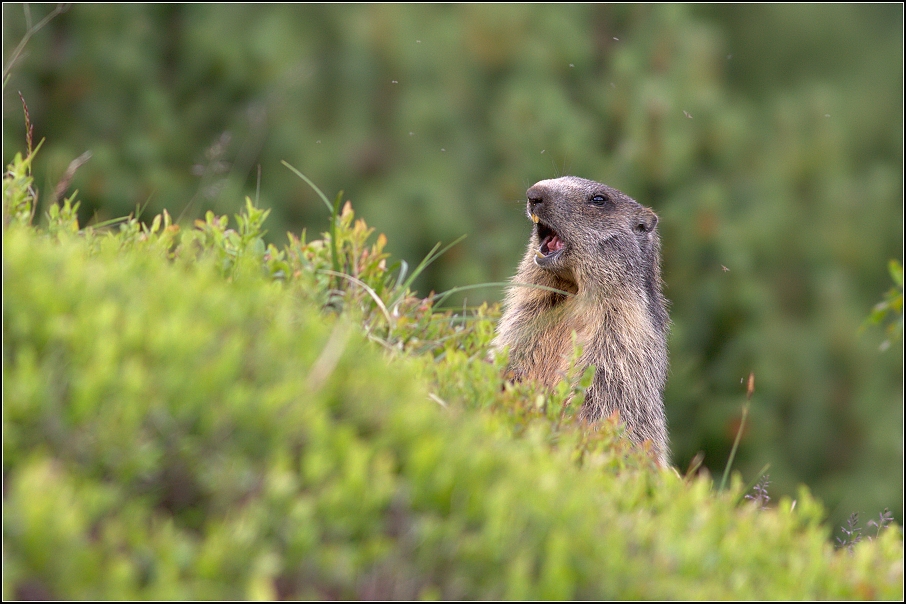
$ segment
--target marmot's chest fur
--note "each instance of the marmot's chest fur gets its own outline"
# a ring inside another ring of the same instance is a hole
[[[618,412],[633,442],[650,441],[652,450],[662,466],[668,464],[668,442],[662,395],[667,373],[667,303],[661,293],[660,246],[655,213],[617,190],[597,182],[571,176],[541,181],[527,190],[527,214],[535,225],[524,257],[513,280],[515,284],[508,292],[494,343],[496,349],[509,348],[509,368],[516,379],[531,379],[553,387],[566,373],[573,350],[573,332],[584,349],[578,364],[596,367],[594,380],[586,395],[581,415],[592,422]]]

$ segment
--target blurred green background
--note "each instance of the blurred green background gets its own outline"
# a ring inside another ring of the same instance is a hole
[[[79,188],[83,221],[117,218],[143,206],[147,218],[165,209],[185,219],[238,212],[244,194],[273,210],[267,225],[272,241],[282,246],[287,232],[326,230],[327,211],[312,190],[279,163],[286,159],[332,196],[342,188],[359,215],[389,237],[388,251],[414,265],[437,243],[468,237],[435,263],[417,285],[422,293],[510,278],[531,230],[524,213],[524,190],[537,180],[570,174],[607,182],[660,214],[666,294],[672,301],[671,369],[666,399],[675,463],[683,470],[699,450],[713,473],[722,472],[738,428],[745,391],[742,379],[754,371],[757,391],[735,466],[750,480],[768,462],[774,501],[803,481],[824,500],[837,527],[854,510],[866,521],[887,507],[903,522],[903,342],[881,352],[882,328],[859,334],[859,326],[891,284],[886,262],[903,257],[903,5],[199,5],[74,5],[36,32],[13,64],[3,92],[3,162],[26,146],[20,91],[28,104],[36,140],[47,137],[34,169],[44,210],[70,161],[90,150],[93,157],[77,171],[69,189]],[[3,5],[3,69],[7,69],[25,32],[53,10],[55,5]],[[456,304],[500,300],[500,287],[489,287]]]

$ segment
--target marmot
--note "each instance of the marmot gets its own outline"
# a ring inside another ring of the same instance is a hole
[[[600,183],[572,176],[540,181],[527,190],[527,214],[535,224],[526,253],[504,301],[504,310],[493,345],[496,350],[509,349],[509,370],[515,380],[532,379],[552,388],[566,373],[573,349],[572,331],[584,349],[579,360],[580,370],[592,365],[596,367],[593,383],[588,390],[580,416],[592,422],[618,412],[631,440],[639,444],[649,440],[656,460],[665,468],[669,463],[668,442],[663,396],[668,364],[666,340],[669,326],[666,300],[661,293],[660,248],[656,214],[620,191]],[[569,295],[518,284],[541,285],[573,294]]]

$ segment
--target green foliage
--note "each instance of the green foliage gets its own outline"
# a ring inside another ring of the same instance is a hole
[[[24,159],[20,153],[16,153],[3,176],[3,222],[4,228],[11,224],[26,225],[31,224],[37,206],[37,193],[33,187],[33,180],[31,164],[37,150],[37,148]]]
[[[213,212],[208,211],[205,215],[205,219],[196,221],[196,226],[200,236],[197,241],[202,249],[213,249],[218,251],[221,267],[225,274],[230,274],[238,265],[243,257],[250,256],[258,260],[265,252],[264,232],[261,228],[270,210],[260,210],[253,205],[251,199],[247,197],[245,212],[235,215],[238,226],[238,231],[227,228],[228,220],[227,216],[215,217]]]
[[[863,326],[881,324],[888,315],[892,315],[893,319],[886,327],[887,338],[881,345],[881,350],[886,350],[891,343],[902,339],[903,329],[903,295],[904,291],[902,266],[898,261],[891,259],[888,264],[889,271],[895,286],[887,292],[884,300],[876,305]]]
[[[165,212],[144,225],[131,216],[116,227],[50,230],[12,221],[4,230],[3,383],[3,599],[627,599],[903,599],[903,531],[895,524],[849,548],[834,550],[822,521],[825,511],[806,489],[769,509],[745,501],[738,475],[726,491],[716,493],[706,473],[684,479],[671,470],[655,468],[646,453],[630,449],[611,423],[593,431],[574,420],[591,374],[569,376],[554,392],[543,393],[530,384],[503,384],[501,359],[487,360],[496,310],[483,306],[467,316],[437,310],[410,292],[403,272],[388,270],[385,238],[354,217],[350,204],[332,215],[330,232],[313,241],[291,236],[283,249],[261,243],[265,212],[247,200],[233,232],[226,217],[208,216],[191,228],[178,228]],[[4,199],[22,196],[28,180],[4,179]]]
[[[323,226],[323,204],[281,161],[301,167],[328,191],[343,189],[356,200],[356,216],[388,237],[384,250],[402,267],[416,267],[437,242],[468,238],[419,272],[406,270],[401,282],[425,299],[431,291],[452,293],[434,306],[499,301],[501,288],[473,289],[474,284],[503,282],[513,274],[530,226],[522,211],[526,187],[538,180],[569,172],[613,185],[659,212],[667,296],[672,301],[671,368],[665,400],[675,461],[683,467],[703,452],[703,467],[721,473],[740,433],[733,466],[749,478],[770,463],[774,490],[792,496],[803,481],[827,504],[837,526],[855,509],[870,516],[888,506],[902,523],[903,345],[878,329],[858,334],[866,313],[891,285],[885,263],[903,260],[903,10],[900,4],[476,4],[472,5],[322,4],[82,4],[70,6],[3,4],[4,75],[3,162],[9,164],[31,127],[23,123],[17,91],[27,99],[37,139],[51,134],[34,173],[37,221],[72,192],[55,194],[72,160],[90,149],[93,157],[71,179],[82,194],[78,220],[96,228],[141,206],[145,214],[117,227],[140,229],[167,208],[186,222],[231,214],[246,195],[271,212],[263,242],[276,276],[325,259],[303,242],[284,251],[284,232]],[[395,346],[406,311],[396,315],[382,279],[319,273],[311,279],[335,309],[347,303],[377,310],[371,336]],[[740,378],[756,373],[760,387],[744,432],[740,432]],[[241,242],[218,251],[223,270],[232,272]],[[333,248],[324,269],[345,273]],[[428,331],[441,329],[427,314],[417,320]],[[387,317],[367,289],[349,278],[367,283],[383,302]],[[343,203],[331,196],[328,210],[339,215]],[[896,342],[883,356],[876,353],[883,341]]]

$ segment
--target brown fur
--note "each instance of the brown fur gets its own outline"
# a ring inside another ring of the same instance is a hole
[[[587,421],[596,421],[618,412],[632,442],[650,441],[653,454],[663,467],[669,463],[668,440],[662,396],[668,367],[666,339],[669,325],[666,299],[661,295],[660,248],[656,214],[616,189],[590,180],[569,176],[539,182],[527,190],[527,214],[538,219],[513,283],[540,285],[569,292],[570,296],[533,287],[513,286],[506,295],[504,314],[498,326],[494,346],[498,350],[509,348],[509,367],[515,379],[533,379],[551,388],[566,374],[573,349],[572,332],[583,347],[579,369],[592,365],[597,367],[581,413]]]

